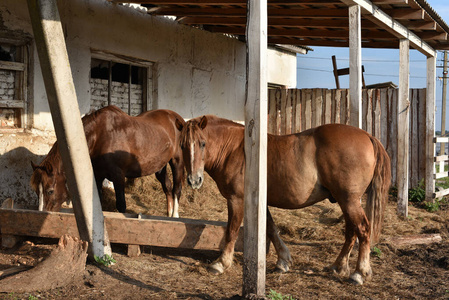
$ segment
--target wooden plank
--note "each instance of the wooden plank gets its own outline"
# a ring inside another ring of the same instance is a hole
[[[389,123],[388,119],[389,111],[389,106],[387,94],[387,89],[380,89],[380,96],[379,94],[380,100],[381,111],[380,124],[381,122],[380,129],[381,133],[380,134],[380,140],[385,148],[386,150],[388,146],[388,139]]]
[[[336,90],[334,90],[334,95],[333,100],[334,98],[333,105],[333,123],[340,123],[341,121],[341,99],[342,91],[338,89]]]
[[[301,116],[302,107],[301,102],[301,94],[300,90],[296,89],[294,91],[293,110],[292,114],[293,114],[294,121],[294,125],[293,127],[294,133],[298,133],[302,131],[302,126],[301,128],[302,123]]]
[[[361,103],[362,95],[362,85],[361,40],[361,7],[358,5],[349,6],[349,34],[350,70],[350,81],[349,85],[350,87],[350,98],[351,102],[350,111],[350,125],[357,127],[362,128],[362,116],[361,111],[362,107]]]
[[[449,189],[443,189],[445,190],[438,191],[434,193],[433,197],[436,198],[441,198],[447,195],[449,195]]]
[[[419,117],[418,106],[418,90],[414,89],[410,89],[410,100],[411,104],[410,117],[410,129],[409,152],[409,160],[410,174],[409,178],[410,182],[410,187],[414,187],[418,186],[419,182],[419,174],[418,170],[419,156],[419,148],[417,143],[419,142],[418,123],[418,115]]]
[[[432,140],[434,140],[434,143],[448,143],[449,141],[449,137],[436,137]]]
[[[287,105],[286,90],[283,88],[281,88],[280,91],[280,114],[280,135],[282,135],[286,134],[286,109]]]
[[[281,133],[282,117],[281,119],[282,113],[281,94],[281,89],[276,89],[275,95],[276,103],[276,133],[274,134],[278,135],[282,134]]]
[[[445,171],[447,172],[440,172],[433,175],[433,179],[436,179],[434,180],[439,179],[449,177],[449,172]]]
[[[403,216],[408,216],[408,198],[409,176],[409,145],[410,127],[409,115],[410,111],[409,90],[409,41],[406,39],[401,39],[400,42],[399,84],[398,111],[398,133],[397,140],[398,148],[397,173],[398,213]]]
[[[305,109],[303,110],[304,114],[304,125],[303,130],[309,129],[312,128],[312,96],[313,94],[311,89],[307,89],[305,90],[304,90],[302,102]]]
[[[381,117],[382,115],[381,106],[380,89],[375,89],[373,92],[373,135],[381,141]]]
[[[26,67],[26,65],[25,63],[15,62],[4,61],[0,61],[0,69],[6,70],[17,71],[24,71]]]
[[[243,265],[243,287],[242,292],[244,298],[252,294],[258,297],[265,296],[266,264],[266,229],[267,207],[266,199],[267,173],[267,126],[266,122],[267,102],[267,0],[247,0],[247,24],[246,28],[247,66],[246,72],[247,78],[247,89],[245,105],[245,167],[244,190],[244,242]]]
[[[437,162],[445,161],[449,160],[449,155],[442,155],[434,157],[434,161]]]
[[[419,159],[419,176],[420,180],[424,179],[426,175],[426,89],[419,89],[419,107],[418,109],[419,113],[418,124],[419,132],[418,137]]]
[[[324,102],[323,109],[324,107],[323,118],[324,116],[323,124],[328,124],[332,123],[332,94],[331,90],[325,89],[324,90],[324,96],[323,98]]]
[[[141,245],[193,249],[220,250],[224,243],[226,226],[226,222],[205,221],[190,219],[147,216],[143,216],[139,219],[136,214],[125,214],[104,212],[105,223],[109,234],[110,242],[114,243],[134,245]],[[2,235],[41,237],[59,239],[63,234],[68,234],[74,237],[79,237],[74,214],[70,213],[47,212],[30,210],[10,209],[0,209],[0,226]],[[243,234],[240,234],[236,245],[236,251],[243,251]]]
[[[278,114],[276,102],[276,90],[271,88],[268,92],[268,133],[273,134],[278,134],[276,131],[277,126],[276,125],[277,114]]]
[[[400,236],[394,237],[389,237],[385,239],[385,243],[391,244],[392,245],[396,247],[413,245],[424,244],[438,243],[442,241],[442,238],[440,234],[421,234],[419,235]]]
[[[426,201],[434,201],[435,181],[432,176],[434,172],[434,163],[433,158],[435,155],[435,146],[434,142],[435,128],[435,100],[436,78],[436,55],[427,57],[427,65],[426,98],[426,127],[426,172],[425,177],[426,197]]]

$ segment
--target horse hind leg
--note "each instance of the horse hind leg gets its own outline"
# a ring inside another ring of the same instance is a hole
[[[173,189],[172,184],[168,176],[167,171],[167,165],[165,165],[161,170],[155,173],[156,178],[161,184],[163,191],[166,196],[167,206],[167,216],[170,217],[179,217],[178,211],[177,210],[178,208],[176,207],[176,212],[175,210],[173,197],[172,193]]]
[[[267,236],[269,240],[267,241],[267,245],[269,245],[269,241],[271,241],[275,248],[278,258],[276,265],[275,272],[282,273],[287,272],[292,264],[292,258],[289,250],[284,243],[280,237],[278,228],[274,223],[274,221],[268,208],[267,209]]]
[[[357,264],[355,272],[350,275],[350,279],[357,284],[363,284],[363,280],[370,280],[372,275],[369,258],[370,250],[370,242],[369,238],[370,232],[370,227],[365,214],[360,204],[360,200],[349,201],[343,205],[341,205],[345,220],[345,242],[341,251],[335,262],[331,267],[335,273],[341,276],[346,276],[350,273],[349,262],[350,253],[354,245],[357,237],[359,240],[359,252]]]

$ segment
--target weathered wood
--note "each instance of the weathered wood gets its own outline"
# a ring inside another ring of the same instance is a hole
[[[204,221],[189,219],[148,216],[143,215],[140,219],[134,214],[127,214],[104,212],[105,223],[109,234],[110,242],[115,243],[133,245],[147,245],[178,248],[195,249],[220,250],[224,243],[224,235],[227,223],[223,222]],[[2,236],[30,236],[35,237],[58,238],[65,234],[68,234],[75,237],[79,237],[74,214],[69,213],[47,212],[30,210],[0,209],[0,225]],[[243,228],[241,228],[235,249],[240,252],[243,248]]]
[[[259,297],[265,295],[266,261],[266,213],[267,207],[266,198],[267,168],[267,126],[266,122],[267,102],[267,0],[247,0],[247,9],[246,43],[247,51],[247,95],[245,103],[245,163],[244,194],[244,241],[243,274],[243,296],[254,294]]]
[[[442,238],[440,234],[422,234],[418,235],[401,236],[391,237],[386,237],[384,243],[393,245],[395,247],[412,245],[427,244],[438,243],[442,241]]]
[[[56,0],[28,0],[27,3],[36,45],[47,96],[61,155],[69,189],[72,197],[77,219],[77,225],[83,239],[89,242],[89,254],[92,260],[95,255],[100,257],[106,254],[111,254],[111,250],[104,227],[103,217],[100,200],[93,175],[84,129],[82,123],[68,57],[63,31]]]
[[[349,43],[350,61],[349,65],[350,71],[350,84],[349,82],[350,90],[350,99],[351,103],[350,108],[350,125],[361,128],[362,126],[361,102],[362,96],[362,74],[361,51],[361,7],[358,5],[353,5],[349,7]]]
[[[128,245],[128,249],[127,254],[129,257],[136,257],[140,256],[141,252],[141,246],[139,245]]]
[[[0,292],[16,292],[21,293],[37,291],[42,291],[54,288],[64,287],[76,280],[80,280],[85,268],[88,247],[87,242],[80,241],[79,239],[65,235],[59,239],[58,246],[45,260],[30,270],[5,278],[0,281]]]
[[[409,117],[410,109],[409,86],[409,42],[406,38],[399,41],[400,45],[399,90],[398,94],[398,124],[397,145],[398,149],[397,156],[397,183],[398,211],[399,215],[408,216],[408,198],[409,176],[409,128],[410,124]]]
[[[425,188],[426,186],[426,201],[434,201],[433,197],[435,188],[435,182],[433,178],[434,167],[434,163],[433,158],[435,154],[435,146],[434,142],[435,130],[435,108],[436,68],[436,55],[432,56],[427,56],[427,72],[426,95],[426,165]]]

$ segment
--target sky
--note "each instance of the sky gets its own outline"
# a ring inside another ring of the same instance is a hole
[[[349,49],[336,47],[312,47],[313,51],[309,51],[307,55],[298,55],[297,74],[297,88],[335,88],[335,80],[332,71],[332,55],[336,55],[338,68],[344,68],[349,67]],[[399,49],[362,49],[362,63],[365,70],[364,74],[365,84],[372,84],[391,81],[398,85],[399,75]],[[426,88],[426,56],[415,50],[410,50],[410,88]],[[443,67],[437,67],[443,65],[443,52],[438,50],[437,60],[436,105],[436,121],[435,119],[436,130],[441,130],[442,87],[442,80],[437,78],[442,76]],[[426,0],[429,4],[442,18],[449,26],[449,0]],[[341,88],[349,88],[349,76],[340,76],[339,79]],[[449,94],[446,98],[447,107],[449,108]],[[446,116],[446,124],[449,124],[449,116]]]

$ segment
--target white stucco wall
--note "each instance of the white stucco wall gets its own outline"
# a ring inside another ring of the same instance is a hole
[[[235,39],[182,25],[178,25],[175,21],[161,17],[154,17],[129,7],[115,4],[105,0],[59,0],[58,5],[81,114],[89,113],[90,108],[91,94],[89,81],[91,64],[92,50],[106,51],[114,54],[123,55],[154,63],[153,84],[155,89],[152,108],[167,108],[176,111],[185,118],[190,118],[205,114],[216,114],[223,117],[239,121],[244,119],[244,106],[246,75],[246,45]],[[31,96],[34,105],[33,118],[33,127],[37,132],[54,131],[35,44],[33,50]],[[16,31],[33,37],[26,0],[0,0],[0,30]],[[270,82],[292,87],[296,86],[296,55],[269,50],[269,69],[268,77]],[[42,145],[29,143],[27,158],[34,158],[38,164],[54,140],[44,140]],[[8,147],[0,145],[0,155],[19,147],[28,147],[24,140],[17,144],[14,137],[4,133],[2,140],[8,140]],[[22,185],[26,191],[29,179],[15,173],[22,170],[10,167],[7,176],[14,176],[27,183]],[[3,155],[0,159],[0,169],[12,163]],[[0,190],[0,202],[8,195]],[[0,185],[5,184],[0,175]],[[33,140],[33,135],[29,134],[29,140]]]

